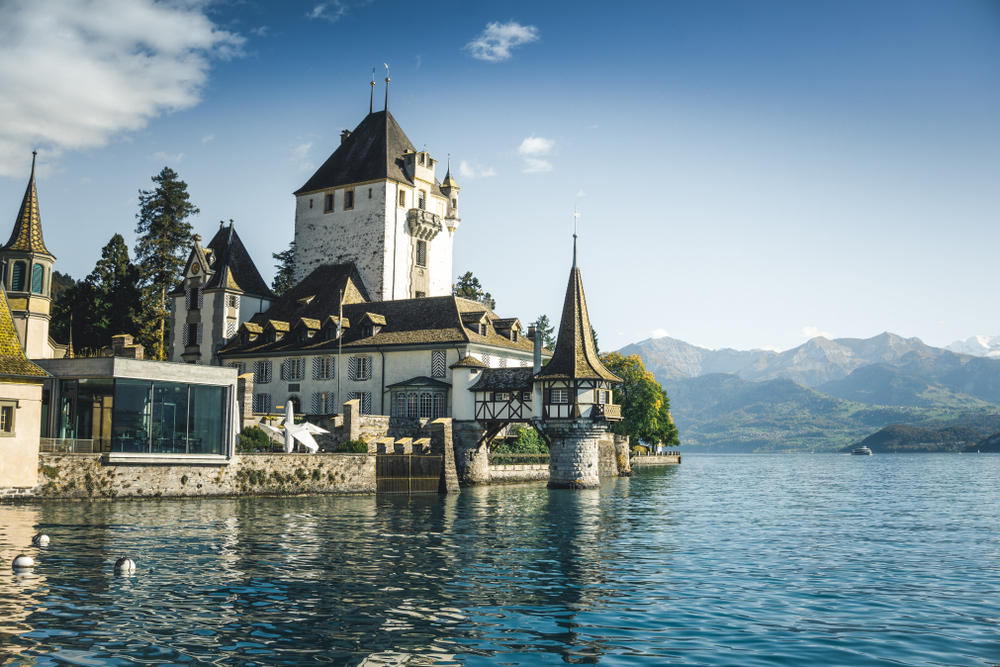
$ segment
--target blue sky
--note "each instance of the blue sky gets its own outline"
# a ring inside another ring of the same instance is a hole
[[[206,237],[231,217],[266,278],[273,270],[270,254],[292,240],[294,191],[367,113],[369,72],[377,65],[377,107],[382,95],[383,61],[391,64],[390,108],[416,146],[452,163],[462,189],[463,224],[456,237],[455,274],[472,269],[497,299],[499,312],[529,320],[544,312],[557,319],[571,254],[572,210],[580,210],[580,257],[591,313],[604,350],[663,333],[708,347],[792,347],[817,334],[866,337],[888,330],[941,345],[975,334],[1000,334],[995,279],[1000,228],[1000,3],[994,1],[543,3],[286,2],[178,3],[126,0],[58,3],[12,0],[0,6],[0,212],[12,225],[28,173],[31,146],[39,147],[39,190],[46,240],[61,270],[82,278],[114,232],[134,240],[136,194],[165,163],[180,172],[201,212],[194,225]]]

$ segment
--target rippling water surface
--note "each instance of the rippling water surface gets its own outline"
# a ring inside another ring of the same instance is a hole
[[[97,665],[186,663],[523,664],[575,662],[729,664],[1000,664],[1000,516],[1000,456],[930,455],[856,457],[832,455],[689,456],[680,467],[647,469],[593,491],[549,491],[539,484],[473,489],[449,497],[330,497],[0,505],[0,553],[7,564],[20,552],[32,554],[41,562],[32,575],[14,575],[5,564],[0,572],[0,654],[12,663]],[[114,577],[111,564],[123,553],[136,559],[139,571],[132,577]],[[38,529],[50,534],[53,543],[42,551],[29,545]]]

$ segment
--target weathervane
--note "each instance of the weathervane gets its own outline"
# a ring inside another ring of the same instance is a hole
[[[383,63],[386,70],[386,74],[385,83],[386,84],[385,91],[385,109],[387,112],[388,106],[388,99],[390,78],[389,74],[390,70],[388,63]]]
[[[578,220],[580,215],[577,209],[576,205],[574,205],[574,210],[573,214],[574,222],[573,245],[573,268],[576,268],[577,260],[577,240]]]
[[[375,67],[372,68],[372,73],[370,85],[371,89],[370,92],[370,108],[369,113],[371,114],[373,111],[373,102],[375,86],[376,85],[375,80]]]

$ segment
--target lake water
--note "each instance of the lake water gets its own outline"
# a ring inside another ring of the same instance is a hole
[[[646,469],[593,491],[548,491],[541,484],[473,489],[448,497],[333,497],[72,503],[0,506],[0,654],[14,664],[312,663],[383,664],[542,664],[581,663],[997,665],[1000,661],[1000,455],[839,455],[687,456],[680,467]],[[36,555],[40,563],[32,575],[14,575],[7,565],[18,551]],[[133,556],[139,569],[132,577],[114,577],[111,564],[121,553]],[[53,543],[42,551],[29,546],[35,530],[48,532]]]

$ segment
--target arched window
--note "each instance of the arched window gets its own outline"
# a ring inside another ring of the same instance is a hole
[[[417,407],[418,409],[417,400],[417,393],[409,393],[407,395],[408,407],[407,416],[411,418],[415,418],[418,416]]]
[[[406,417],[407,413],[407,398],[405,393],[400,392],[395,395],[394,408],[394,416],[399,417]]]
[[[13,264],[11,282],[11,291],[24,291],[25,285],[25,278],[26,266],[24,262],[17,261]]]
[[[433,400],[434,405],[433,410],[433,418],[438,418],[445,417],[445,394],[441,393],[434,393]]]
[[[42,294],[44,290],[44,267],[40,264],[35,263],[32,268],[31,288],[31,292],[35,294]]]

